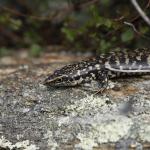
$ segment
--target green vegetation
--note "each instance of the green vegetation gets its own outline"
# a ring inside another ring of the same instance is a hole
[[[0,58],[1,56],[5,56],[9,54],[10,54],[10,50],[9,49],[5,47],[1,47],[0,50]]]
[[[13,49],[24,47],[29,49],[30,56],[39,56],[45,47],[49,45],[63,45],[67,48],[71,50],[85,51],[89,50],[98,53],[107,51],[113,48],[126,47],[130,48],[143,47],[149,47],[149,39],[150,29],[148,25],[144,22],[130,2],[117,0],[116,1],[106,0],[59,0],[51,1],[47,0],[43,1],[38,0],[32,1],[23,1],[17,0],[13,3],[8,0],[0,0],[1,4],[0,6],[1,10],[0,19],[0,30],[1,34],[0,39],[0,55],[6,55],[10,48]],[[148,0],[144,1],[140,1],[140,5],[147,15],[150,16]]]
[[[36,44],[32,44],[30,48],[30,56],[37,57],[40,55],[43,49],[38,45]]]

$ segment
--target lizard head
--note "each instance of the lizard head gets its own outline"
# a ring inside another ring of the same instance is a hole
[[[96,75],[95,75],[98,68],[100,69],[100,66],[99,66],[95,64],[91,65],[91,61],[89,65],[88,66],[88,62],[85,61],[78,63],[64,66],[64,67],[60,69],[53,72],[44,82],[45,85],[58,87],[63,86],[74,86],[90,82],[91,80],[95,80],[96,79]]]

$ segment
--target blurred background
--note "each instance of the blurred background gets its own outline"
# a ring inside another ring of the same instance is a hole
[[[150,47],[150,28],[140,16],[136,10],[133,6],[130,0],[69,0],[43,0],[45,1],[37,0],[0,0],[0,57],[8,55],[16,54],[21,51],[25,51],[32,57],[39,57],[42,53],[49,52],[61,51],[78,52],[90,52],[93,54],[98,54],[113,49],[124,48],[124,47],[133,49],[139,47]],[[150,17],[150,0],[138,0],[138,2],[143,11]]]

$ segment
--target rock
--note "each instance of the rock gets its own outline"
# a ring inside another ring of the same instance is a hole
[[[150,149],[150,77],[132,77],[124,79],[117,79],[111,82],[112,87],[102,94],[93,95],[93,93],[79,88],[80,87],[72,88],[47,88],[42,83],[45,78],[47,73],[55,69],[54,68],[60,65],[52,64],[50,65],[30,65],[24,68],[17,67],[16,71],[9,74],[4,75],[6,67],[2,67],[3,71],[3,77],[0,82],[0,148],[11,149],[15,148],[19,150],[19,148],[30,149],[34,150],[38,149],[42,150],[57,149],[63,150],[76,149],[81,149],[90,150],[94,148],[100,149],[103,148],[107,149],[116,148],[123,148],[126,143],[130,147],[136,146],[132,143],[138,143],[137,146]]]

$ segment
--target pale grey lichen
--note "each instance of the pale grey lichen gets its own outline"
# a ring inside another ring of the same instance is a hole
[[[110,79],[108,83],[107,89],[111,89],[114,88],[117,83],[116,82],[112,82]]]
[[[96,97],[92,95],[90,96],[88,96],[84,98],[74,102],[72,105],[68,105],[65,111],[66,111],[67,114],[71,114],[73,116],[80,115],[78,116],[84,115],[89,113],[93,113],[93,114],[97,113],[99,109],[103,109],[104,106],[109,107],[109,104],[106,104],[108,103],[106,102],[111,100],[105,95],[106,96]]]
[[[140,135],[138,136],[140,140],[148,142],[150,142],[150,124],[148,123],[143,124],[145,123],[143,123],[139,130],[138,134]]]
[[[48,139],[47,143],[49,144],[47,144],[50,150],[56,150],[59,146],[55,140],[54,140],[52,131],[47,131],[47,132],[44,136],[44,138]]]
[[[78,137],[80,139],[80,143],[75,145],[75,149],[80,149],[87,150],[91,150],[94,148],[92,147],[96,147],[99,145],[94,141],[95,140],[89,137],[87,137],[83,135],[79,134]]]
[[[108,118],[107,119],[103,121],[99,120],[99,123],[98,120],[93,120],[93,124],[92,122],[90,131],[81,133],[78,134],[77,137],[80,141],[80,143],[75,145],[76,148],[79,148],[91,150],[94,147],[92,146],[97,146],[98,144],[112,142],[117,142],[117,141],[125,136],[129,136],[128,135],[133,124],[132,120],[130,118],[120,115],[109,115],[105,116],[102,117]]]
[[[39,150],[39,147],[35,146],[37,145],[31,144],[30,144],[29,140],[27,140],[15,143],[16,144],[12,144],[12,142],[11,142],[4,137],[2,136],[0,139],[0,148],[7,148],[8,149],[9,148],[11,150],[16,149],[31,150]]]
[[[59,117],[57,120],[59,121],[57,122],[59,127],[64,124],[65,124],[65,125],[70,123],[70,117],[68,116],[64,116],[66,117]]]

